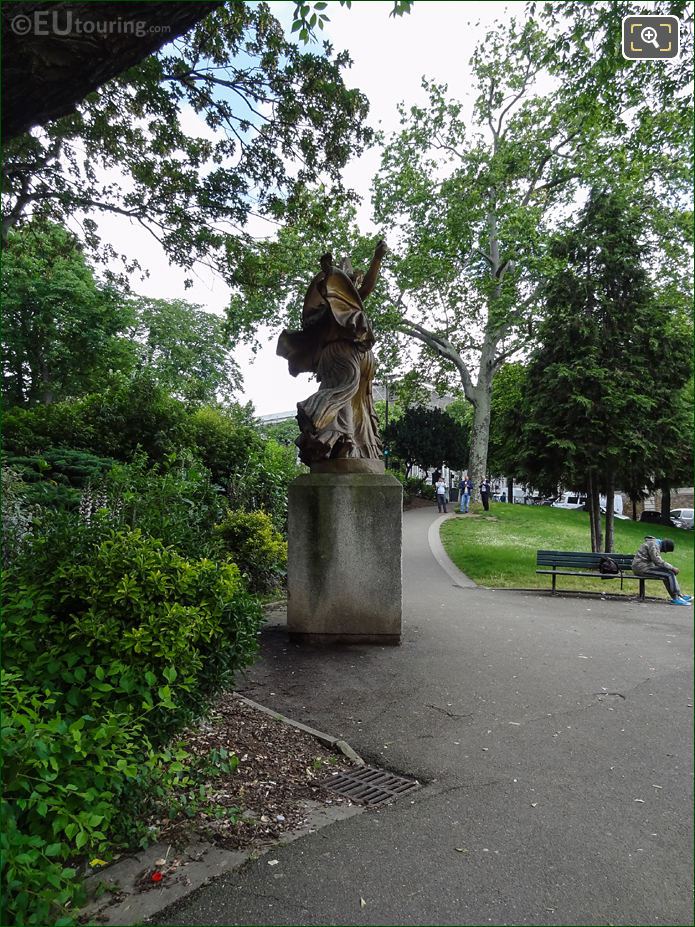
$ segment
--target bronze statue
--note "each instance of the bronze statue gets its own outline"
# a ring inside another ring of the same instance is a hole
[[[333,266],[332,254],[326,253],[320,260],[321,270],[312,280],[305,297],[300,331],[283,331],[278,340],[277,353],[288,360],[291,376],[307,371],[316,374],[320,389],[296,407],[301,434],[297,440],[301,460],[308,465],[330,460],[363,458],[382,459],[382,446],[378,434],[371,387],[374,371],[374,359],[371,349],[375,341],[371,324],[364,311],[363,300],[373,291],[386,247],[385,242],[379,241],[366,276],[353,271],[349,260],[342,261],[342,267]]]

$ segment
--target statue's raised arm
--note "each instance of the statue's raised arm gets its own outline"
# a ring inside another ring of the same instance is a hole
[[[383,258],[388,249],[384,240],[380,240],[377,245],[368,271],[358,291],[361,298],[364,300],[373,290],[377,280]]]

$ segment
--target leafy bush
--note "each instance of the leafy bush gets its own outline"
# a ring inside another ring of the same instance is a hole
[[[80,525],[74,516],[57,515],[44,537],[32,539],[27,551],[7,570],[4,592],[3,627],[3,673],[4,801],[2,807],[2,862],[5,887],[3,923],[40,924],[56,921],[54,906],[80,902],[80,890],[71,861],[83,855],[102,855],[137,830],[132,814],[154,779],[174,779],[185,771],[180,759],[164,746],[176,731],[202,711],[209,694],[232,681],[234,672],[254,659],[261,616],[258,602],[250,597],[235,564],[185,559],[159,541],[128,529],[114,530],[98,515],[89,526]]]
[[[100,393],[94,393],[73,402],[60,402],[28,409],[16,408],[9,410],[4,422],[5,446],[10,453],[29,455],[41,453],[48,447],[63,447],[80,449],[95,454],[127,461],[139,447],[154,461],[162,460],[169,453],[185,445],[186,410],[184,404],[170,397],[146,371],[132,378],[121,377]]]
[[[108,510],[113,524],[125,527],[139,528],[143,533],[159,539],[166,545],[173,547],[182,555],[193,557],[214,557],[220,552],[221,546],[212,530],[224,513],[223,496],[219,488],[213,485],[209,471],[187,451],[169,455],[163,463],[150,468],[145,454],[139,452],[131,464],[116,464],[108,475],[85,494],[81,507],[85,521],[96,511],[103,507]]]
[[[225,549],[246,576],[253,590],[259,592],[267,592],[278,586],[286,577],[287,553],[287,543],[275,528],[269,515],[263,511],[247,512],[229,510],[223,522],[216,527],[216,532],[223,542]]]
[[[4,446],[6,453],[21,455],[33,455],[42,453],[47,447],[72,447],[96,451],[96,437],[85,418],[85,402],[81,400],[74,402],[58,402],[47,405],[39,405],[31,408],[15,407],[6,410],[3,421]]]
[[[173,683],[161,668],[175,666],[176,683],[164,713],[151,715],[153,741],[160,742],[202,706],[205,696],[230,680],[234,669],[249,663],[257,649],[258,606],[245,590],[238,567],[231,563],[186,559],[157,539],[144,537],[139,530],[113,530],[101,523],[94,528],[79,528],[67,517],[44,537],[34,540],[26,556],[7,573],[5,595],[3,665],[21,670],[24,682],[50,692],[57,710],[92,709],[103,704],[115,711],[138,713],[144,708],[151,713],[159,687]],[[85,697],[92,671],[101,676]],[[79,672],[72,672],[76,656],[79,661]]]
[[[423,488],[427,485],[426,479],[419,477],[407,477],[404,481],[404,490],[414,496],[421,496]]]
[[[18,469],[26,481],[36,481],[47,478],[69,485],[82,488],[109,471],[115,462],[113,459],[100,457],[86,451],[64,448],[54,448],[48,447],[40,455],[28,456],[7,455],[8,464]]]
[[[244,469],[238,469],[230,474],[227,491],[230,507],[251,512],[261,510],[269,514],[276,529],[282,533],[286,533],[287,517],[287,497],[289,482],[307,469],[297,463],[297,449],[280,444],[273,440],[268,440],[259,452],[252,458]]]
[[[436,495],[436,488],[432,484],[425,481],[423,483],[419,493],[420,497],[426,500],[434,502]]]
[[[225,489],[232,473],[248,471],[251,460],[262,452],[262,440],[243,411],[237,408],[228,410],[206,406],[198,409],[189,414],[186,423],[186,446],[191,448],[211,472],[213,480]]]

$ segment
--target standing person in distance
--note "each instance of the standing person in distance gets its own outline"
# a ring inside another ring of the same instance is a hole
[[[637,575],[657,577],[662,578],[665,586],[671,598],[671,604],[683,606],[692,605],[692,596],[682,594],[676,576],[680,570],[663,559],[660,554],[674,551],[674,542],[667,538],[663,539],[647,536],[635,555],[631,564],[633,572]]]
[[[480,485],[480,492],[482,504],[485,511],[489,510],[490,483],[488,479],[484,478]]]
[[[447,497],[446,499],[447,492],[446,485],[442,476],[440,476],[436,484],[436,494],[438,509],[439,512],[447,513]]]
[[[461,479],[459,486],[460,496],[460,514],[467,514],[469,509],[470,499],[473,489],[473,484],[467,474]]]

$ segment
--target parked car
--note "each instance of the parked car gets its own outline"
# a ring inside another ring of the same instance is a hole
[[[587,496],[585,495],[573,492],[566,492],[561,495],[557,501],[552,503],[552,507],[564,509],[582,509],[585,505],[587,501]]]
[[[665,518],[659,511],[653,510],[645,510],[641,513],[639,521],[645,523],[675,526],[675,522],[670,518]]]
[[[687,529],[692,530],[694,526],[694,522],[695,510],[691,508],[683,508],[670,511],[670,518],[676,526]]]

